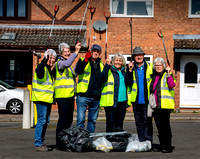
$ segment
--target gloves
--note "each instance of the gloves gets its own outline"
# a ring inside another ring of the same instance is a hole
[[[85,61],[88,62],[88,61],[91,56],[91,52],[87,52],[85,55]]]

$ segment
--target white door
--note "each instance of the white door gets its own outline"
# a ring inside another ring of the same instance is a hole
[[[183,108],[200,108],[200,56],[196,56],[185,55],[181,56],[180,71],[180,107]]]

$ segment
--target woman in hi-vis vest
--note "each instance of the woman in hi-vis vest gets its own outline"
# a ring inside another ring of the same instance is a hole
[[[33,79],[32,86],[32,101],[36,104],[37,110],[37,122],[35,130],[35,150],[38,151],[49,151],[50,149],[44,143],[45,134],[50,118],[51,106],[54,100],[53,98],[54,93],[53,80],[53,76],[54,74],[52,70],[53,70],[54,63],[55,65],[57,55],[55,51],[51,49],[48,49],[45,53],[43,59],[40,64],[36,67]]]
[[[170,114],[172,110],[173,110],[175,105],[174,102],[174,93],[175,81],[173,78],[170,67],[168,65],[167,68],[164,59],[160,57],[159,57],[154,60],[153,67],[153,73],[151,76],[150,82],[148,84],[150,89],[149,90],[149,94],[154,92],[156,104],[156,108],[151,109],[150,105],[148,105],[148,111],[147,115],[149,116],[153,115],[158,131],[158,136],[160,144],[161,145],[153,145],[153,151],[160,151],[163,153],[168,153],[172,152],[174,148],[172,145],[172,134],[170,124]]]
[[[118,53],[112,59],[106,59],[106,64],[100,77],[102,88],[100,103],[100,107],[104,107],[106,114],[106,132],[111,132],[124,131],[123,128],[123,123],[125,116],[126,112],[127,98],[127,94],[125,82],[125,71],[126,63],[124,58],[122,54]]]
[[[66,129],[70,127],[73,121],[74,101],[75,92],[76,84],[76,76],[74,70],[71,66],[74,61],[78,55],[79,52],[81,48],[81,43],[77,43],[75,47],[75,52],[71,54],[70,47],[67,43],[60,43],[58,47],[59,52],[58,59],[55,66],[56,71],[55,82],[55,97],[58,107],[58,113],[59,117],[56,130],[56,145],[60,148],[60,144],[58,136],[62,129]]]

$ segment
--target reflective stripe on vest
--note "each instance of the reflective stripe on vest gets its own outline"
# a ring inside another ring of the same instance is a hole
[[[45,66],[44,69],[44,75],[43,79],[39,79],[37,76],[36,72],[35,71],[34,76],[32,84],[32,101],[39,101],[49,103],[53,103],[53,97],[54,91],[52,78],[51,78],[48,70]]]
[[[114,104],[114,78],[112,74],[111,70],[109,70],[108,75],[108,79],[106,83],[102,86],[102,90],[100,102],[100,107],[104,107],[113,106]]]
[[[72,68],[71,67],[69,68],[64,69],[63,74],[62,72],[62,76],[59,72],[58,67],[58,61],[56,64],[56,70],[55,87],[55,98],[69,98],[74,96],[74,86],[75,84],[72,71],[74,72]]]
[[[138,89],[137,83],[135,75],[135,71],[133,71],[133,82],[132,87],[128,86],[127,88],[128,98],[127,104],[130,106],[132,102],[135,102],[137,97]],[[150,75],[151,75],[153,71],[152,64],[147,63],[146,76],[147,86],[150,80]],[[148,88],[147,89],[148,91]]]
[[[78,76],[77,92],[78,93],[85,93],[88,89],[89,84],[91,75],[91,69],[90,60],[86,66],[85,65],[84,73]],[[100,63],[100,69],[102,73],[104,66],[101,60]],[[83,58],[79,58],[83,61],[85,59]]]
[[[167,75],[166,71],[163,75],[163,77],[161,79],[161,108],[166,109],[174,109],[175,105],[174,100],[174,88],[170,89],[169,89],[167,81]]]

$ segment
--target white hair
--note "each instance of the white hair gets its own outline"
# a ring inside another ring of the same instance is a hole
[[[155,58],[153,65],[153,69],[155,69],[155,64],[158,62],[162,63],[164,70],[166,68],[166,64],[164,59],[160,57],[156,57],[158,58]]]
[[[47,58],[47,55],[52,55],[56,58],[57,57],[57,53],[52,49],[49,49],[45,51],[45,55]]]
[[[70,49],[70,46],[66,43],[62,42],[64,43],[60,43],[58,47],[59,54],[63,54],[61,53],[63,52],[65,48]]]
[[[122,62],[122,67],[125,67],[126,69],[126,63],[125,59],[123,55],[119,53],[115,54],[112,58],[112,63],[113,65],[116,58],[120,58]]]

